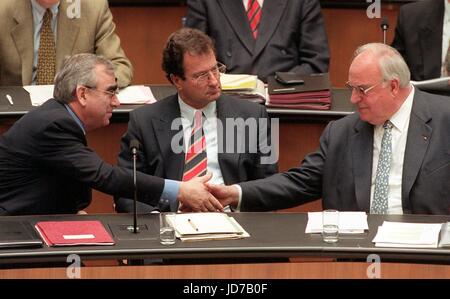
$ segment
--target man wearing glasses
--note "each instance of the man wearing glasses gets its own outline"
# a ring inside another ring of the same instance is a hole
[[[367,44],[357,49],[349,70],[349,80],[347,85],[352,91],[351,100],[357,107],[357,113],[329,123],[321,136],[319,149],[306,157],[300,167],[273,176],[269,178],[227,187],[211,187],[210,191],[224,205],[239,207],[241,211],[279,209],[295,206],[311,200],[322,198],[324,209],[336,209],[346,211],[363,211],[379,214],[450,214],[450,103],[449,98],[433,95],[420,91],[410,84],[410,73],[407,65],[399,53],[389,46],[381,44]]]
[[[91,188],[110,194],[121,196],[133,196],[134,192],[133,175],[131,170],[121,167],[115,167],[106,163],[87,146],[86,133],[108,125],[114,108],[120,104],[116,96],[117,83],[112,62],[93,54],[78,54],[67,59],[55,79],[54,98],[47,101],[41,106],[29,112],[14,124],[0,139],[0,215],[53,214],[63,214],[76,213],[88,206],[91,200]],[[204,179],[200,178],[178,184],[177,193],[169,193],[170,183],[160,178],[137,172],[137,186],[147,204],[157,205],[160,200],[172,196],[193,210],[223,210],[219,202],[209,194],[204,185]]]
[[[168,79],[177,88],[177,94],[166,98],[154,104],[137,109],[130,113],[129,129],[122,138],[121,149],[118,160],[118,165],[132,168],[132,161],[129,151],[130,140],[137,139],[141,144],[138,154],[137,169],[145,173],[168,179],[188,181],[207,172],[213,176],[208,182],[215,184],[229,184],[261,178],[274,174],[277,170],[277,163],[267,164],[261,163],[262,156],[270,154],[270,127],[264,127],[260,121],[268,118],[265,107],[261,105],[237,99],[221,94],[220,74],[225,72],[225,66],[217,62],[212,41],[207,35],[196,29],[182,28],[170,36],[163,51],[163,60],[162,65]],[[153,206],[141,203],[138,208],[140,213],[148,213],[155,209],[163,211],[190,211],[189,206],[168,200],[164,203]],[[120,212],[132,212],[134,202],[128,198],[116,198],[116,210]],[[244,121],[254,122],[257,126],[245,131],[249,128],[237,128],[229,125],[239,118]],[[259,137],[255,144],[252,144],[252,137]],[[237,149],[237,144],[244,145]],[[260,140],[265,136],[268,140]],[[231,143],[235,146],[227,147]],[[264,135],[261,139],[259,134]]]

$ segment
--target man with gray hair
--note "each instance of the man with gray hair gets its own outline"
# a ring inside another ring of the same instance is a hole
[[[357,113],[329,123],[321,136],[319,149],[305,158],[301,166],[265,179],[225,187],[210,185],[211,191],[222,204],[236,206],[242,211],[268,210],[292,207],[322,197],[324,209],[335,209],[347,211],[363,211],[380,214],[450,214],[450,135],[448,131],[450,127],[450,111],[449,98],[429,94],[416,89],[409,82],[410,74],[407,66],[400,54],[389,46],[375,43],[365,45],[357,49],[349,70],[348,88],[352,91],[351,100],[357,107]]]
[[[133,175],[131,170],[110,165],[105,162],[87,146],[86,133],[109,124],[113,109],[120,104],[115,93],[118,88],[112,62],[93,54],[77,54],[67,59],[55,79],[54,98],[47,101],[41,106],[29,112],[15,123],[0,139],[0,215],[53,214],[61,214],[76,213],[87,206],[91,200],[91,188],[110,194],[132,197],[134,193]],[[139,192],[145,194],[146,203],[156,205],[159,201],[174,197],[182,203],[197,211],[206,209],[212,211],[222,210],[222,206],[206,189],[204,184],[211,175],[185,182],[178,183],[137,172],[137,185]],[[178,188],[170,188],[174,183]]]

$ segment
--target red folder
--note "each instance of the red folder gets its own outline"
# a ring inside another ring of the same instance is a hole
[[[66,246],[89,245],[115,245],[114,241],[100,221],[44,221],[36,223],[35,227],[45,242],[49,246]]]

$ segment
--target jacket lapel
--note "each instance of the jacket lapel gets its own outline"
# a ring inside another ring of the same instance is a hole
[[[350,143],[351,155],[353,160],[352,163],[352,167],[354,176],[356,200],[360,209],[367,212],[370,212],[370,195],[372,171],[373,153],[373,126],[368,123],[358,120],[355,126],[355,131],[353,136],[351,136]],[[367,165],[366,167],[362,167],[361,165]]]
[[[256,40],[256,44],[253,56],[256,57],[260,54],[265,47],[277,28],[288,1],[286,0],[273,0],[271,1],[264,1],[263,8],[261,18],[258,31],[258,36]]]
[[[422,94],[423,93],[416,89],[413,104],[409,125],[403,165],[402,184],[402,203],[405,214],[411,212],[411,207],[408,200],[411,189],[420,169],[432,135],[432,127],[428,125],[432,118],[430,113],[426,105],[426,99],[423,98]]]
[[[233,183],[236,176],[236,172],[238,171],[239,161],[239,156],[241,155],[234,150],[228,154],[227,149],[226,119],[229,118],[234,120],[237,114],[230,105],[227,105],[227,102],[222,95],[217,101],[217,120],[222,125],[218,124],[218,133],[217,131],[218,142],[218,160],[219,164],[225,184],[229,184]],[[239,131],[238,127],[238,132],[233,133],[234,143],[234,148],[238,142],[237,139],[244,136],[244,132]],[[223,128],[221,131],[219,128]]]
[[[441,73],[442,46],[443,23],[444,13],[444,2],[440,0],[425,18],[428,20],[425,26],[421,29],[419,33],[421,52],[423,60],[423,79],[433,77]],[[430,45],[435,45],[437,46],[430,47]]]
[[[253,53],[254,47],[255,42],[251,32],[250,27],[248,20],[242,0],[218,0],[218,3],[233,30],[236,34],[241,42],[250,53]]]
[[[80,28],[81,18],[69,18],[67,13],[68,5],[71,4],[67,1],[61,1],[60,3],[58,15],[57,35],[56,44],[56,69],[59,70],[61,66],[66,55],[72,55],[75,44]],[[94,49],[91,49],[91,53],[94,53]],[[70,28],[70,32],[66,29]]]
[[[178,100],[178,95],[176,94],[164,100],[169,102],[164,106],[161,112],[161,119],[153,119],[153,125],[155,129],[156,141],[160,148],[161,154],[163,157],[165,171],[167,175],[167,178],[172,179],[181,180],[183,175],[184,165],[184,159],[185,155],[183,151],[176,153],[174,151],[171,144],[172,140],[182,140],[181,144],[183,147],[183,130],[181,122],[179,122],[179,126],[172,130],[171,126],[173,120],[177,119],[181,120],[181,115]]]
[[[22,79],[23,84],[26,85],[31,84],[32,76],[33,54],[34,43],[33,38],[33,21],[32,10],[30,1],[16,1],[16,7],[13,18],[17,24],[13,28],[11,32],[12,39],[14,40],[17,50],[20,55],[22,63],[21,67]]]

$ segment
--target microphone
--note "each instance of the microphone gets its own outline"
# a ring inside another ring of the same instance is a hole
[[[387,30],[389,27],[388,19],[385,17],[383,17],[381,21],[380,26],[383,32],[383,43],[386,44],[386,36]]]
[[[130,141],[130,143],[129,148],[131,152],[133,161],[133,178],[134,188],[133,217],[133,226],[128,228],[129,231],[133,231],[133,233],[138,233],[137,218],[137,190],[136,175],[137,177],[136,168],[137,152],[139,149],[139,141],[135,139],[134,139]]]

